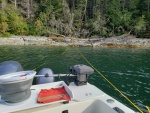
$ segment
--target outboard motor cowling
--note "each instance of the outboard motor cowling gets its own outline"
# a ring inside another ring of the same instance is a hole
[[[3,75],[16,72],[23,71],[23,69],[20,63],[16,61],[6,61],[1,63],[0,64],[0,76]]]
[[[75,83],[77,86],[86,85],[87,83],[87,79],[90,74],[93,74],[94,70],[90,67],[85,65],[79,64],[80,65],[75,65],[70,68],[70,70],[71,74],[72,74],[76,75],[75,79]]]
[[[44,76],[46,77],[37,77],[36,80],[36,84],[41,84],[54,82],[54,77],[49,77],[49,75],[52,75],[53,73],[54,72],[50,69],[48,68],[44,68],[40,70],[38,74],[39,75],[46,75]],[[48,76],[47,78],[46,76],[48,74]]]

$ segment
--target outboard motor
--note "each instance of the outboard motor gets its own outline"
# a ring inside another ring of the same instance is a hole
[[[39,75],[45,75],[45,77],[37,77],[36,80],[36,84],[41,84],[54,82],[54,77],[49,77],[49,75],[52,75],[53,73],[54,72],[50,69],[48,68],[44,68],[40,70],[38,74]],[[47,76],[47,75],[48,75],[48,76]]]
[[[23,71],[23,69],[20,63],[16,61],[6,61],[1,63],[0,64],[0,76],[3,75],[15,72]]]
[[[90,67],[85,65],[79,64],[80,65],[75,65],[70,68],[70,70],[71,74],[72,74],[76,75],[75,79],[75,83],[77,86],[86,85],[87,83],[87,79],[90,74],[93,74],[94,70]]]

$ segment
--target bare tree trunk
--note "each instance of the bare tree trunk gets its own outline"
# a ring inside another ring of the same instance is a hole
[[[72,5],[74,11],[75,8],[75,0],[72,0]]]
[[[27,17],[29,20],[30,16],[30,0],[28,0],[27,7]]]
[[[17,0],[6,0],[9,2],[13,4],[14,4],[15,10],[17,7]],[[2,0],[2,1],[3,1],[4,0]]]
[[[107,8],[108,2],[109,1],[105,0],[105,6],[104,10],[105,8],[105,13],[107,13]]]
[[[14,0],[15,8],[17,8],[17,0]]]
[[[124,12],[125,6],[125,0],[123,0],[122,7]]]
[[[30,0],[30,19],[33,18],[34,13],[33,9],[35,9],[33,5],[34,5],[33,0]]]
[[[5,8],[6,4],[6,0],[2,0],[1,3],[2,10]]]
[[[33,0],[30,0],[30,7],[34,6],[33,5]]]
[[[72,35],[74,31],[73,28],[74,15],[75,14],[70,14],[70,19],[69,24],[70,32],[69,30],[70,34],[71,35]]]
[[[83,17],[82,15],[81,18],[80,22],[81,28],[80,26],[79,31],[80,33],[81,31],[82,24],[83,26],[83,20],[86,15],[87,4],[88,0],[85,0],[85,5],[83,13]]]
[[[128,33],[128,35],[130,35],[133,29],[132,27]]]
[[[114,36],[114,32],[115,32],[115,25],[114,25],[114,19],[113,19],[113,31],[112,31],[113,32],[113,36]],[[114,18],[114,17],[113,17]]]
[[[85,5],[83,14],[82,21],[86,15],[87,4],[88,0],[85,0]]]
[[[150,0],[148,0],[148,9],[147,10],[149,15],[150,9]]]

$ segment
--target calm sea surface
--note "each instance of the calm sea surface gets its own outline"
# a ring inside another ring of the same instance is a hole
[[[146,49],[112,48],[80,48],[80,50],[83,54],[89,61],[91,63],[107,78],[119,89],[131,100],[141,109],[145,112],[147,112],[145,105],[150,106],[150,49]],[[36,46],[0,46],[0,62],[6,61],[9,60],[14,60],[19,61],[25,70],[30,70],[36,68],[37,73],[41,68],[47,67],[51,68],[54,72],[55,73],[69,73],[69,67],[74,65],[77,64],[84,64],[88,65],[86,61],[83,59],[75,48],[56,47]],[[131,104],[127,101],[117,92],[99,75],[95,72],[93,75],[89,76],[89,82],[95,85],[111,96],[133,109],[136,110]]]

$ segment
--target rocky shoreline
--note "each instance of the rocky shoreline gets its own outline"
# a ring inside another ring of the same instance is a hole
[[[132,36],[124,37],[126,36],[107,38],[100,38],[82,39],[77,38],[61,37],[54,37],[56,38],[50,37],[42,37],[24,36],[10,36],[12,37],[7,38],[9,37],[4,38],[0,37],[0,45],[38,45],[55,46],[72,46],[89,47],[131,47],[150,48],[150,39],[146,39],[136,38]]]

